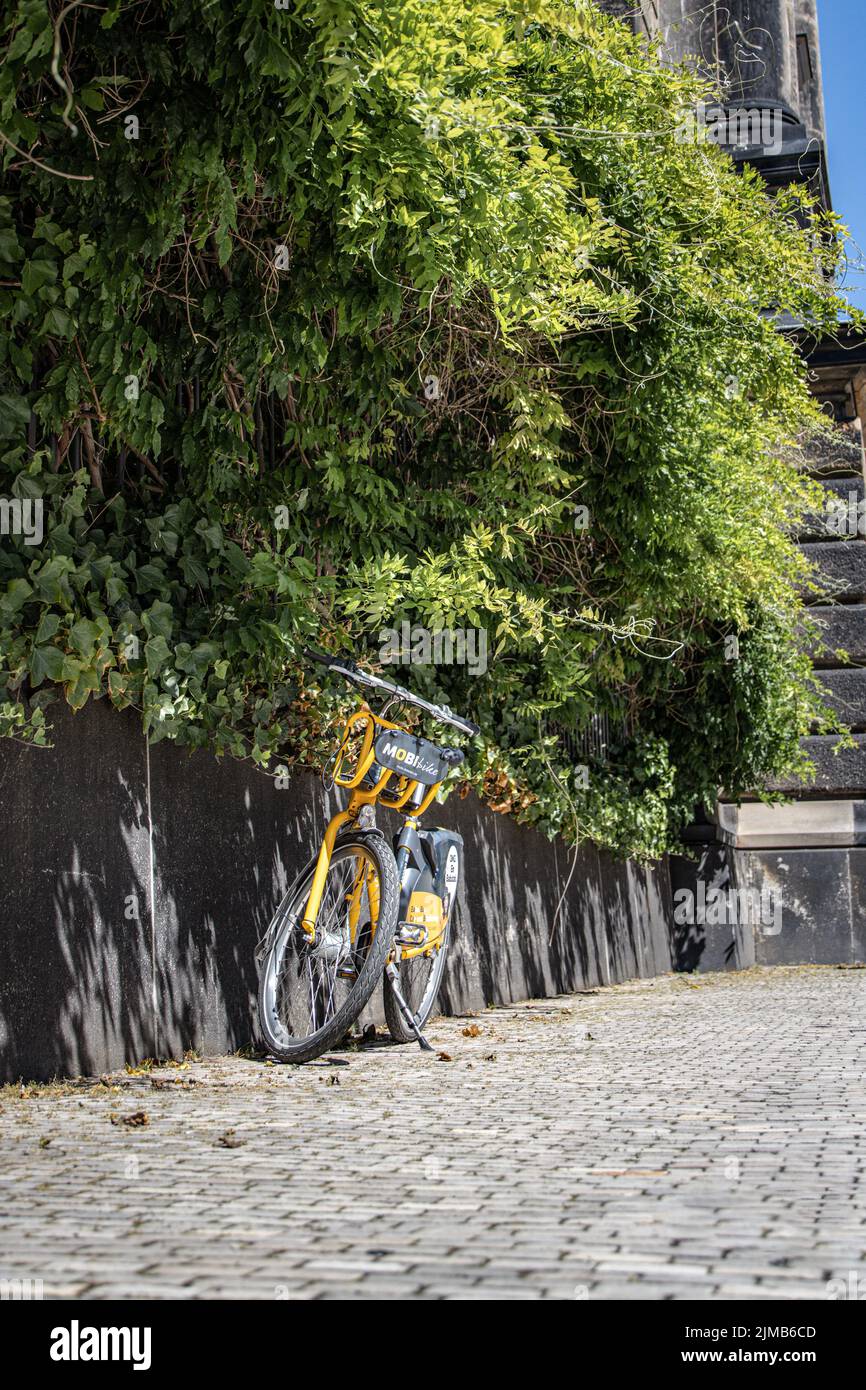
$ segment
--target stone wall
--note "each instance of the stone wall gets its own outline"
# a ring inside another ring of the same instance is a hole
[[[312,775],[297,774],[288,790],[246,764],[187,754],[166,741],[148,749],[135,714],[118,714],[100,701],[75,715],[58,704],[51,750],[0,743],[0,798],[5,824],[0,851],[4,907],[0,930],[0,1079],[46,1079],[55,1075],[90,1074],[149,1056],[176,1056],[190,1046],[214,1054],[239,1048],[252,1041],[257,980],[253,949],[286,886],[319,839],[335,804]],[[614,861],[590,845],[582,846],[558,918],[554,915],[571,871],[571,850],[482,807],[474,797],[452,798],[426,820],[456,828],[464,835],[467,867],[441,1003],[448,1012],[474,1011],[498,1003],[664,972],[674,967],[667,863],[649,869]]]

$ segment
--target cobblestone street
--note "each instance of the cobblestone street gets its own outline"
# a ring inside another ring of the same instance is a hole
[[[438,1019],[429,1030],[436,1053],[374,1044],[297,1069],[236,1057],[115,1074],[105,1083],[7,1089],[0,1094],[1,1163],[0,1279],[42,1279],[45,1297],[126,1298],[697,1298],[797,1299],[866,1296],[866,1080],[866,971],[800,966],[711,976],[671,976],[487,1011],[476,1018]]]

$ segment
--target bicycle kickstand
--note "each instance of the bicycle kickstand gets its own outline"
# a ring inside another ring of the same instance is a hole
[[[430,1051],[434,1050],[424,1036],[412,1012],[399,987],[399,971],[393,962],[386,966],[386,973],[390,981],[393,992],[399,1008],[408,1026],[412,1031],[422,1050]]]

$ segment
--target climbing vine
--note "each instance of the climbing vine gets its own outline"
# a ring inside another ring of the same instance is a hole
[[[720,784],[737,794],[799,764],[798,738],[820,707],[804,648],[799,593],[807,577],[790,532],[814,497],[789,455],[819,423],[800,357],[773,317],[786,310],[818,333],[834,324],[841,305],[832,287],[842,233],[796,189],[773,197],[707,141],[682,139],[682,113],[707,93],[586,0],[244,0],[10,1],[3,20],[0,83],[0,481],[6,530],[0,545],[0,733],[39,743],[50,737],[51,702],[64,697],[76,711],[94,697],[139,710],[148,735],[274,765],[318,759],[346,697],[301,660],[310,640],[379,662],[382,630],[408,625],[484,632],[486,663],[415,666],[397,675],[481,723],[466,776],[491,804],[554,833],[589,835],[619,853],[658,854]],[[579,740],[601,716],[609,733],[603,749]]]

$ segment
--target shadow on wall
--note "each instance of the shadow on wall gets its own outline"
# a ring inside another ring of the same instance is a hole
[[[277,791],[273,780],[238,762],[219,764],[206,754],[189,755],[167,743],[147,749],[136,715],[118,713],[101,701],[76,714],[58,705],[51,750],[0,744],[0,793],[7,823],[2,846],[4,901],[0,987],[0,1076],[5,1080],[94,1073],[147,1056],[175,1056],[191,1046],[208,1053],[248,1045],[257,983],[253,949],[298,863],[299,847],[312,844],[322,821],[313,779],[300,776],[290,790]]]
[[[258,981],[254,950],[282,897],[320,838],[323,829],[322,792],[317,779],[300,772],[287,788],[280,789],[274,778],[235,760],[218,763],[207,753],[186,754],[167,742],[150,749],[154,836],[156,985],[161,1017],[160,1048],[165,1055],[175,1055],[190,1045],[206,1053],[230,1051],[250,1044]]]
[[[689,972],[747,968],[755,963],[754,929],[749,922],[740,922],[736,912],[719,912],[720,921],[715,921],[707,906],[717,894],[726,897],[738,887],[733,874],[731,853],[724,845],[712,844],[695,850],[695,857],[673,856],[669,861],[673,908],[673,935],[676,970]]]
[[[192,1046],[208,1054],[234,1050],[252,1041],[257,985],[254,948],[287,886],[312,852],[336,803],[311,774],[297,773],[286,790],[249,765],[185,752],[167,741],[147,749],[137,717],[97,702],[76,715],[58,704],[51,750],[0,743],[0,792],[8,823],[1,847],[5,910],[0,928],[0,1076],[5,1080],[96,1073],[149,1056],[177,1056]],[[452,797],[427,820],[454,828],[464,836],[465,860],[454,939],[440,1001],[445,1012],[474,1012],[490,1004],[559,993],[672,968],[667,864],[651,868],[616,863],[586,844],[575,852],[482,807],[474,797]]]
[[[3,906],[0,993],[0,1054],[4,1080],[101,1071],[121,1057],[145,1056],[154,1051],[153,963],[149,911],[150,873],[145,746],[134,716],[93,709],[75,718],[64,705],[57,715],[54,748],[38,749],[6,742],[0,748],[0,787],[5,823],[2,845]]]

